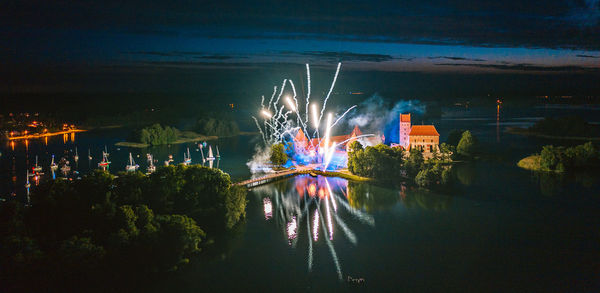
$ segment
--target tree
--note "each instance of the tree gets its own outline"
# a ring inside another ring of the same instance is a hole
[[[270,158],[271,162],[275,165],[281,166],[287,162],[288,158],[287,154],[285,153],[285,149],[283,144],[279,143],[280,144],[273,144],[271,148],[271,153]]]
[[[409,153],[409,157],[405,163],[405,168],[408,176],[412,178],[413,177],[417,175],[419,171],[423,168],[424,162],[422,151],[416,148],[412,148]]]
[[[458,144],[464,132],[464,130],[460,129],[453,129],[449,134],[447,140],[446,138],[446,143],[449,145],[456,147]]]
[[[465,156],[469,157],[474,155],[477,151],[477,139],[472,135],[470,131],[466,130],[468,131],[463,132],[462,136],[458,144],[457,148],[457,152],[462,155]]]

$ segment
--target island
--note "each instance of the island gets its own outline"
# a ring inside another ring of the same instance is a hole
[[[596,168],[600,167],[600,151],[594,146],[592,142],[588,142],[584,144],[571,147],[568,147],[548,145],[544,146],[539,154],[534,154],[520,160],[517,164],[521,168],[534,171],[555,172],[559,172],[576,171],[585,168]]]

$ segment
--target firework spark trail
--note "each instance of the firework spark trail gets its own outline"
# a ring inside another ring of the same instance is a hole
[[[261,97],[261,109],[264,109],[264,102],[265,98],[263,94]]]
[[[339,280],[342,280],[342,273],[338,258],[332,243],[330,239],[326,237],[324,237],[324,238],[332,256],[332,258],[336,267],[336,272],[337,270]],[[324,222],[321,216],[321,224],[324,234],[327,235],[327,230]],[[321,214],[319,206],[317,204],[317,209],[319,212],[319,214]]]
[[[277,86],[274,86],[274,88],[271,98],[270,98],[268,106],[268,110],[270,110],[271,106],[271,104],[275,95],[277,91]]]
[[[327,170],[327,166],[328,167],[330,163],[336,148],[338,144],[334,143],[333,144],[330,149],[328,149],[326,154],[325,157],[325,161],[323,170]]]
[[[366,137],[372,137],[376,135],[373,134],[364,134],[366,135],[361,135],[351,138],[349,138],[339,143],[342,144],[350,140]]]
[[[282,84],[280,92],[276,100],[273,104],[275,108],[279,101],[285,89],[285,86],[287,82],[287,78],[286,80],[285,78]]]
[[[340,70],[341,64],[341,62],[339,62],[337,67],[336,72],[329,91],[324,101],[321,111],[319,119],[319,123],[321,120],[326,107],[327,103],[328,100],[334,87]]]
[[[305,119],[308,124],[309,117],[308,114],[309,108],[309,104],[311,89],[311,87],[310,70],[308,62],[306,65],[307,75],[307,82],[308,86],[307,87],[308,89],[306,98],[306,102],[305,111],[306,111],[305,115]]]
[[[332,127],[336,125],[348,112],[357,107],[357,105],[353,105],[353,106],[349,108],[330,126]]]
[[[256,125],[260,132],[264,142],[266,143],[264,144],[267,144],[266,139],[266,137],[262,129],[259,125],[259,123],[257,119],[255,118],[257,117],[252,116],[253,120],[255,121]]]

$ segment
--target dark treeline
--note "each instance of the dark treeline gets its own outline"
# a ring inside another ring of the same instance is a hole
[[[554,146],[550,145],[544,146],[540,154],[540,167],[544,170],[549,170],[561,172],[586,167],[600,167],[600,151],[594,147],[593,143],[589,142],[584,144],[571,147]]]
[[[154,124],[154,125],[147,127],[141,129],[133,132],[133,140],[139,142],[151,145],[162,145],[172,143],[176,141],[180,136],[180,132],[177,128],[173,127],[165,126],[163,127],[159,124]]]
[[[582,118],[578,116],[565,116],[567,117],[553,118],[546,118],[537,122],[529,128],[529,131],[540,134],[555,136],[576,137],[600,137],[600,126],[590,124]]]
[[[240,130],[238,125],[236,121],[232,118],[222,117],[224,118],[207,117],[203,117],[198,120],[194,129],[195,131],[204,135],[215,136],[233,136],[239,134]]]
[[[121,291],[131,291],[143,284],[147,286],[152,275],[174,271],[185,264],[205,246],[207,237],[212,238],[223,234],[234,227],[245,217],[246,188],[232,186],[229,176],[219,170],[198,166],[180,166],[160,167],[156,172],[148,176],[138,173],[122,173],[115,177],[106,172],[96,171],[76,181],[56,180],[40,185],[31,196],[31,206],[26,206],[16,200],[0,203],[0,252],[2,269],[0,273],[3,289],[11,291],[87,291],[105,291],[111,289]]]

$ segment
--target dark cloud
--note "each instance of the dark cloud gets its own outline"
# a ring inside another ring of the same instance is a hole
[[[600,58],[600,56],[586,55],[582,54],[578,54],[577,56],[576,54],[576,57],[585,58],[592,58],[597,59],[595,58]]]
[[[347,51],[338,52],[328,51],[316,51],[296,52],[284,51],[279,54],[285,55],[313,57],[323,60],[327,60],[333,62],[345,61],[346,62],[382,62],[396,60],[408,60],[412,58],[396,57],[391,55],[383,54],[373,54],[355,53]]]
[[[444,59],[456,61],[465,61],[482,62],[487,60],[475,58],[456,57],[450,56],[432,56],[434,57],[429,57],[427,58],[432,60],[435,59]]]
[[[524,63],[512,64],[504,62],[504,64],[487,64],[465,63],[438,63],[434,65],[440,66],[463,67],[467,67],[511,71],[536,72],[600,72],[600,68],[589,67],[573,65],[555,66],[543,66]]]
[[[206,30],[201,33],[219,36],[270,38],[276,35],[280,38],[300,33],[306,38],[321,38],[363,41],[456,44],[487,46],[570,48],[600,50],[600,9],[598,0],[572,1],[554,0],[540,1],[469,1],[465,0],[451,1],[440,0],[424,1],[410,0],[401,2],[390,0],[376,1],[320,1],[316,3],[271,0],[203,1],[186,1],[182,0],[164,1],[141,0],[123,1],[112,0],[64,1],[29,0],[5,0],[0,3],[0,25],[7,30],[18,28],[35,29],[84,29],[120,31],[174,33],[183,37],[196,30]]]
[[[209,54],[201,52],[177,51],[166,52],[152,51],[134,51],[130,52],[123,52],[126,54],[139,55],[144,56],[167,57],[191,57],[195,59],[207,59],[220,60],[243,59],[247,59],[247,56],[238,56],[222,54]]]

